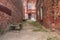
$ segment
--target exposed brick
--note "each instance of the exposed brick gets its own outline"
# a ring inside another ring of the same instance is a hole
[[[21,22],[23,18],[23,8],[22,1],[20,0],[0,0],[0,6],[1,4],[0,9],[0,28],[4,29],[8,29],[8,26],[11,24],[16,24]],[[8,11],[9,8],[10,11]],[[18,4],[19,4],[19,5],[18,6]],[[10,15],[10,13],[11,13],[11,14]]]
[[[43,22],[43,26],[44,25],[47,27],[52,28],[56,28],[56,29],[60,28],[60,0],[44,0],[41,4],[41,1],[43,0],[37,0],[37,21],[38,20],[41,20],[41,17],[40,15],[41,13],[39,8],[40,8],[42,3],[43,3],[43,20],[42,18]],[[38,15],[38,10],[39,12],[39,17]],[[54,26],[52,25],[55,24]],[[40,18],[40,19],[38,19],[39,18]]]

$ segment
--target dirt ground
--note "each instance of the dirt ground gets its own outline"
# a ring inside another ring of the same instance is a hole
[[[60,40],[60,35],[55,32],[42,32],[38,31],[36,32],[32,31],[34,28],[34,26],[33,26],[27,22],[25,23],[24,24],[23,29],[20,31],[15,31],[17,30],[8,32],[7,33],[0,37],[0,40],[50,40],[48,39],[55,40]]]

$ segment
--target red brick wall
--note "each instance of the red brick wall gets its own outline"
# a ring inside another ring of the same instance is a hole
[[[54,22],[53,19],[53,12],[52,14],[53,9],[52,4],[52,0],[44,0],[43,6],[44,10],[44,14],[43,19],[44,17],[43,22],[43,24],[47,26],[47,27],[51,27],[52,23]]]
[[[8,28],[8,25],[11,24],[16,24],[21,22],[23,18],[23,11],[22,7],[23,9],[22,1],[20,0],[15,1],[17,0],[0,0],[0,5],[4,6],[5,8],[6,6],[5,10],[6,8],[12,11],[8,13],[11,13],[11,15],[7,15],[9,14],[3,11],[4,10],[3,8],[2,12],[0,7],[0,28],[4,28],[4,29]],[[19,4],[19,5],[18,6],[18,4]],[[7,11],[7,10],[6,9],[6,11]]]
[[[60,8],[60,1],[59,0],[45,0],[43,1],[43,25],[45,25],[45,27],[47,27],[47,28],[55,28],[55,29],[60,29],[60,18],[59,18],[60,17],[60,9],[59,8]],[[41,5],[40,5],[40,2],[39,1],[37,1],[37,10],[39,10],[37,12],[41,10],[39,9]],[[37,16],[37,18],[40,18],[39,16]],[[38,21],[41,19],[38,19]],[[38,13],[37,14],[38,15]],[[41,0],[40,0],[41,1]],[[40,12],[39,12],[40,13]],[[40,14],[39,14],[40,15]]]
[[[31,16],[35,16],[33,14],[37,13],[36,12],[36,8],[35,10],[34,3],[37,1],[35,0],[22,0],[23,2],[24,14],[24,18],[26,13],[29,14],[27,13],[31,13],[33,15]],[[31,5],[31,9],[28,9],[28,3],[31,3],[32,7]]]
[[[25,18],[25,14],[27,13],[27,0],[22,0],[23,4],[23,14]]]
[[[28,0],[28,3],[32,4],[31,5],[31,9],[28,9],[27,13],[32,13],[32,14],[36,12],[36,7],[35,9],[34,5],[36,2],[36,0]]]
[[[55,5],[54,9],[55,15],[54,13],[55,18],[55,22],[57,30],[58,29],[60,29],[60,0],[55,0],[55,4],[54,7]]]

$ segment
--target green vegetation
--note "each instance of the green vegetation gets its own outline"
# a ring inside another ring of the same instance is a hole
[[[22,25],[22,26],[26,24],[24,23],[28,22],[26,20],[21,23]]]
[[[4,30],[2,29],[0,29],[0,34],[4,34]]]
[[[47,40],[60,40],[56,37],[48,37]]]
[[[31,24],[36,28],[32,31],[39,31],[44,32],[48,32],[48,30],[44,29],[42,25],[37,22],[31,21],[30,24]]]

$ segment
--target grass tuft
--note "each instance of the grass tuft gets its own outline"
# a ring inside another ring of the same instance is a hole
[[[4,30],[2,29],[0,29],[0,34],[4,34]]]
[[[56,37],[48,37],[47,40],[60,40]]]
[[[31,21],[30,24],[31,24],[36,28],[32,30],[34,31],[38,31],[45,32],[49,32],[47,30],[43,28],[43,26],[37,22],[33,21]]]

